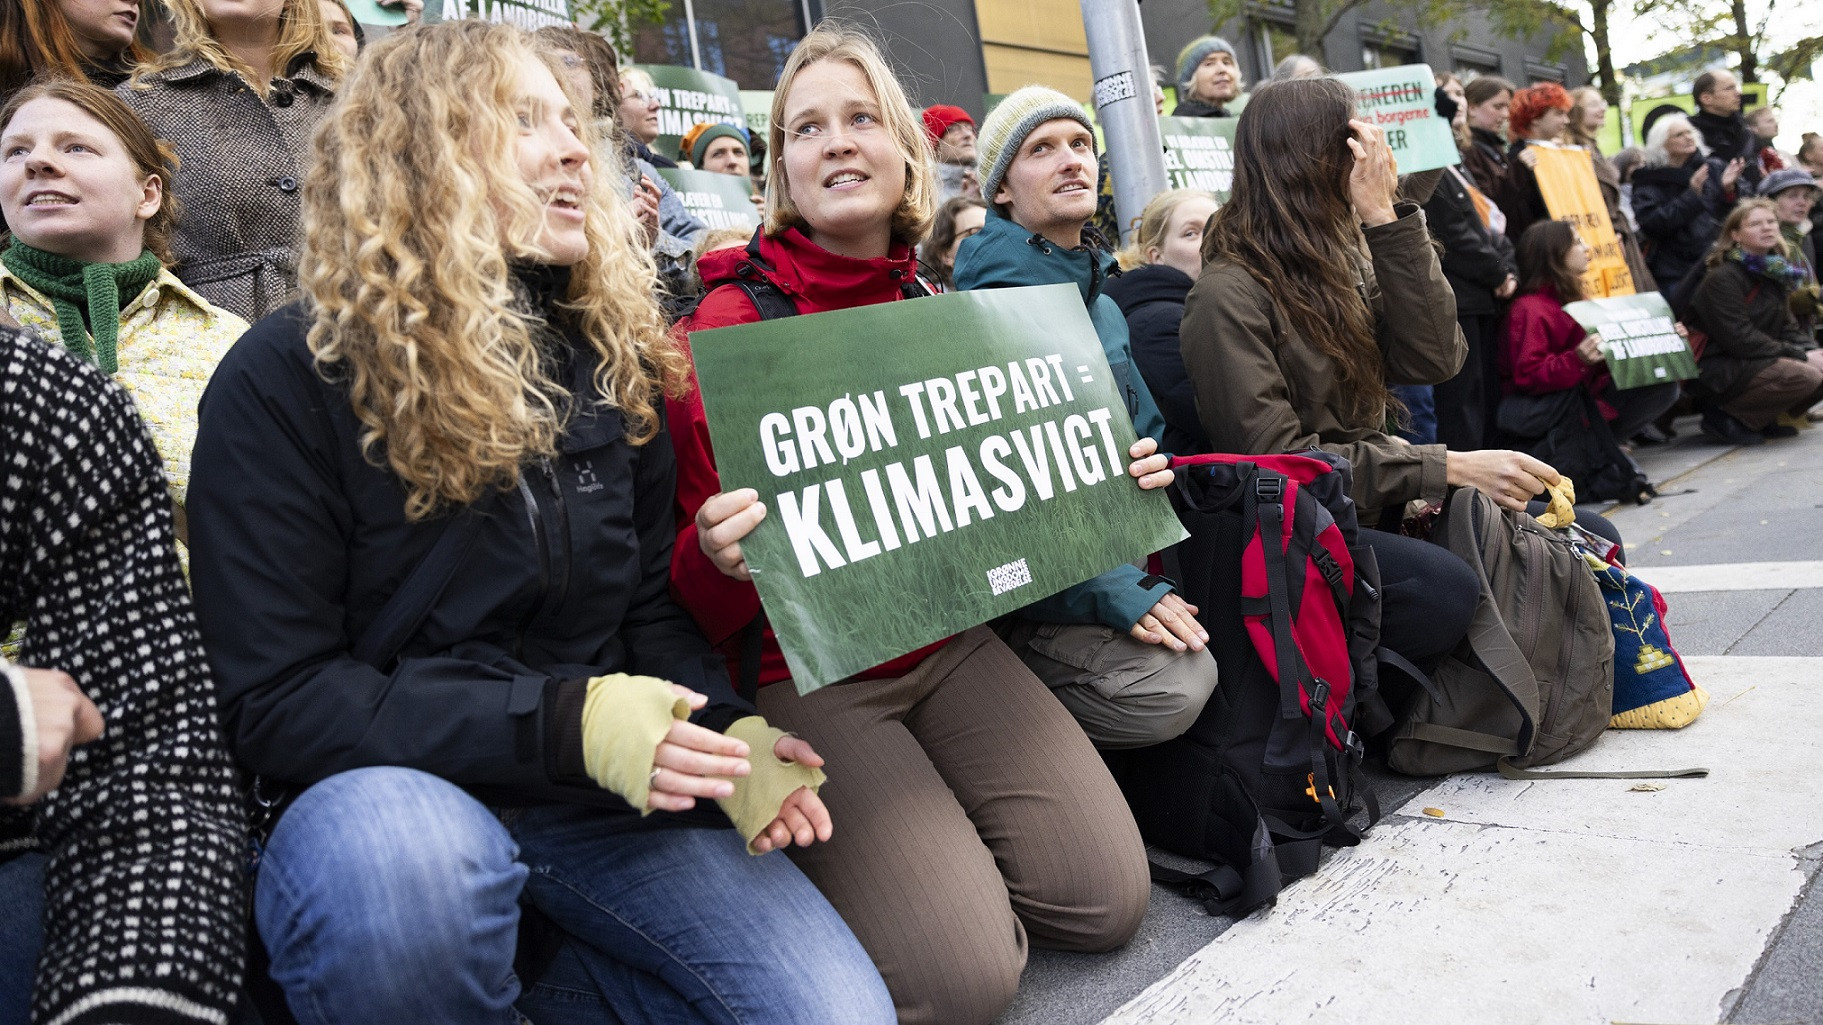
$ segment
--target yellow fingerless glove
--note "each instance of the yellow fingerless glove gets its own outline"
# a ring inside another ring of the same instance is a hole
[[[750,748],[751,775],[733,779],[734,792],[728,797],[716,800],[746,843],[749,854],[759,854],[752,842],[777,818],[782,801],[800,787],[807,787],[815,794],[827,777],[821,769],[778,759],[774,751],[777,740],[788,734],[769,725],[762,717],[756,715],[740,719],[727,728],[724,735],[745,741]]]
[[[1575,521],[1574,503],[1575,495],[1573,482],[1568,476],[1561,476],[1558,484],[1547,486],[1548,506],[1546,511],[1536,518],[1538,523],[1548,529],[1559,529],[1567,527]]]
[[[590,679],[582,712],[582,742],[586,773],[601,787],[625,798],[643,816],[649,813],[648,800],[657,747],[664,740],[674,721],[687,719],[690,713],[687,699],[677,696],[668,682],[652,677],[616,674]]]

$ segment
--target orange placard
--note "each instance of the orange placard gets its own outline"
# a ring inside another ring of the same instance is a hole
[[[1585,292],[1590,299],[1633,294],[1635,290],[1619,240],[1612,226],[1588,150],[1578,147],[1533,142],[1529,148],[1538,155],[1535,175],[1546,206],[1553,218],[1572,223],[1590,252],[1590,262],[1584,277]]]

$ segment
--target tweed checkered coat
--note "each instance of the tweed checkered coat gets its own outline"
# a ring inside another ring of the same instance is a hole
[[[262,96],[237,74],[225,73],[202,59],[126,82],[115,91],[159,137],[174,145],[182,161],[170,189],[184,208],[173,244],[177,277],[212,303],[252,323],[287,302],[296,284],[301,187],[310,161],[311,135],[333,100],[333,82],[318,72],[307,53]]]
[[[30,807],[0,806],[0,861],[36,847],[48,855],[43,947],[36,980],[33,1021],[69,1025],[113,1022],[226,1024],[241,980],[245,924],[240,855],[245,838],[234,772],[218,729],[214,691],[173,542],[171,502],[157,450],[129,395],[98,369],[13,328],[0,329],[0,624],[25,622],[21,665],[61,669],[74,678],[103,714],[105,736],[74,751],[61,787]],[[0,677],[0,718],[9,717],[11,750],[0,751],[0,796],[19,794],[22,726],[15,689]]]

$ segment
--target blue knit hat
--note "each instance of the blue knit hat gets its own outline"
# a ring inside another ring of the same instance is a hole
[[[1181,89],[1187,87],[1196,69],[1211,53],[1226,52],[1232,57],[1236,55],[1233,45],[1223,38],[1211,35],[1196,38],[1179,53],[1176,80]]]
[[[1036,85],[1024,87],[1010,94],[997,105],[980,126],[977,139],[977,176],[982,186],[982,196],[994,210],[1005,216],[1006,211],[993,198],[1000,188],[1011,164],[1030,132],[1049,120],[1072,119],[1093,133],[1094,126],[1083,106],[1065,94],[1053,89]]]

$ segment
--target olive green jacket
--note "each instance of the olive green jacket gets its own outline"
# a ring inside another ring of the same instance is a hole
[[[1383,416],[1364,422],[1347,415],[1332,361],[1291,327],[1268,290],[1237,264],[1211,261],[1188,296],[1179,338],[1184,362],[1195,391],[1199,417],[1215,452],[1255,454],[1289,453],[1315,446],[1348,459],[1354,468],[1352,493],[1362,525],[1374,526],[1383,511],[1413,499],[1442,500],[1445,490],[1445,446],[1408,444],[1386,433]],[[1451,379],[1463,365],[1468,350],[1457,323],[1454,295],[1444,278],[1420,208],[1401,202],[1396,221],[1364,230],[1371,261],[1361,261],[1359,286],[1371,305],[1388,385],[1433,384]]]

